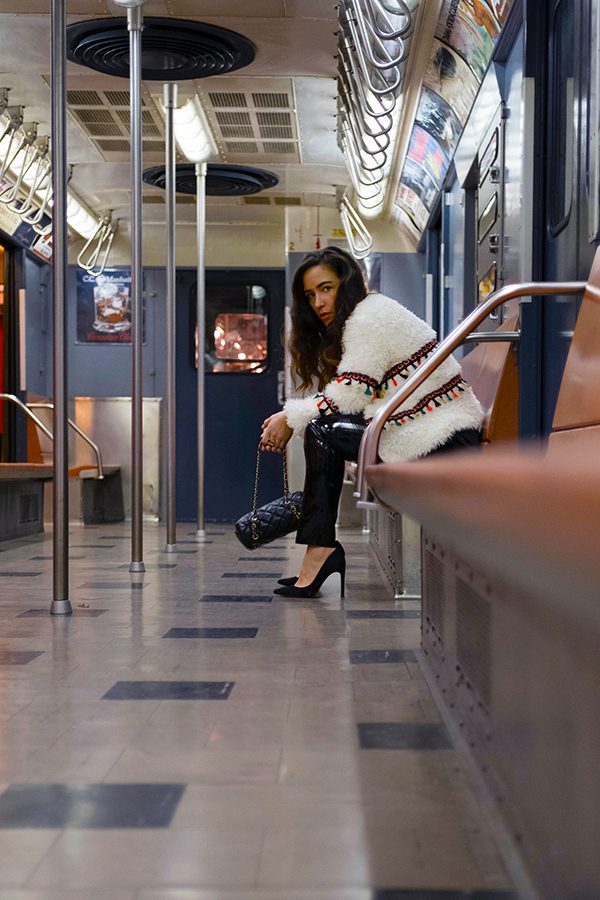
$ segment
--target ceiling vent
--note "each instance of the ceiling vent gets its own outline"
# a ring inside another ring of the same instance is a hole
[[[295,163],[301,162],[299,147],[299,129],[295,107],[292,79],[283,78],[275,79],[270,78],[269,82],[275,81],[276,90],[266,91],[258,89],[266,82],[264,78],[242,78],[228,77],[211,81],[211,91],[199,91],[202,105],[206,113],[223,157],[229,162],[236,162]],[[220,82],[215,88],[214,81]],[[244,156],[252,157],[245,161]]]
[[[125,91],[113,91],[68,90],[67,95],[68,111],[106,161],[128,161],[130,153],[130,122],[129,93]],[[142,147],[145,158],[151,162],[164,160],[164,124],[157,109],[142,102]]]
[[[279,179],[273,174],[264,170],[243,166],[207,164],[206,193],[211,196],[240,196],[257,193],[262,190],[276,186]],[[185,194],[196,194],[197,181],[194,164],[181,164],[176,166],[176,191]],[[166,183],[166,171],[164,165],[145,170],[143,174],[143,182],[165,189]]]
[[[222,27],[185,19],[146,16],[143,21],[144,27],[141,54],[142,80],[180,80],[197,79],[221,74],[245,67],[255,59],[255,46],[244,36]],[[71,61],[106,74],[129,78],[129,35],[126,18],[109,18],[77,22],[67,27],[67,58]]]

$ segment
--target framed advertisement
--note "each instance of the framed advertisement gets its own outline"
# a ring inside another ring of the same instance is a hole
[[[94,276],[82,270],[77,270],[76,329],[76,342],[84,344],[95,343],[131,343],[131,270],[107,270],[102,275]]]

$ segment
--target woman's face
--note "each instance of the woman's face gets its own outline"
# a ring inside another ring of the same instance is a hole
[[[326,326],[330,325],[334,318],[336,301],[340,280],[332,269],[323,265],[317,265],[305,270],[303,277],[303,284],[305,296],[311,308],[319,318]]]

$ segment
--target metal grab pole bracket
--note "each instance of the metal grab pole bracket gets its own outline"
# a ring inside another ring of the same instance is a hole
[[[461,322],[399,390],[378,408],[363,435],[359,449],[355,496],[358,500],[357,505],[362,508],[371,508],[378,505],[368,500],[368,487],[365,474],[366,468],[377,461],[380,437],[387,420],[414,392],[438,366],[448,358],[489,314],[504,303],[515,298],[582,293],[587,286],[587,282],[532,282],[506,286],[493,293]],[[502,340],[513,340],[513,334],[503,333]]]

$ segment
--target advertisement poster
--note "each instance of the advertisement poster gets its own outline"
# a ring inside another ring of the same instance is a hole
[[[415,122],[436,139],[449,157],[451,157],[458,142],[462,129],[461,125],[452,109],[442,97],[425,85],[422,90]]]
[[[430,211],[434,204],[438,193],[438,189],[427,171],[413,160],[407,158],[402,173],[402,182],[414,191],[421,200],[426,208]]]
[[[115,271],[107,271],[97,277],[81,270],[77,270],[77,343],[131,343],[131,274],[129,270]]]
[[[425,229],[430,214],[420,198],[413,190],[404,183],[400,182],[396,198],[396,204],[405,212],[412,223],[419,233]]]
[[[435,138],[421,127],[415,124],[412,132],[407,157],[424,168],[439,189],[449,166],[449,159]]]
[[[492,54],[495,42],[500,30],[500,26],[489,5],[483,0],[444,0],[442,10],[436,31],[436,37],[459,53],[476,75],[477,79],[481,82]]]
[[[460,55],[444,44],[436,40],[434,44],[434,51],[425,74],[424,84],[442,97],[452,109],[461,125],[464,126],[479,88],[479,82],[469,67]]]

